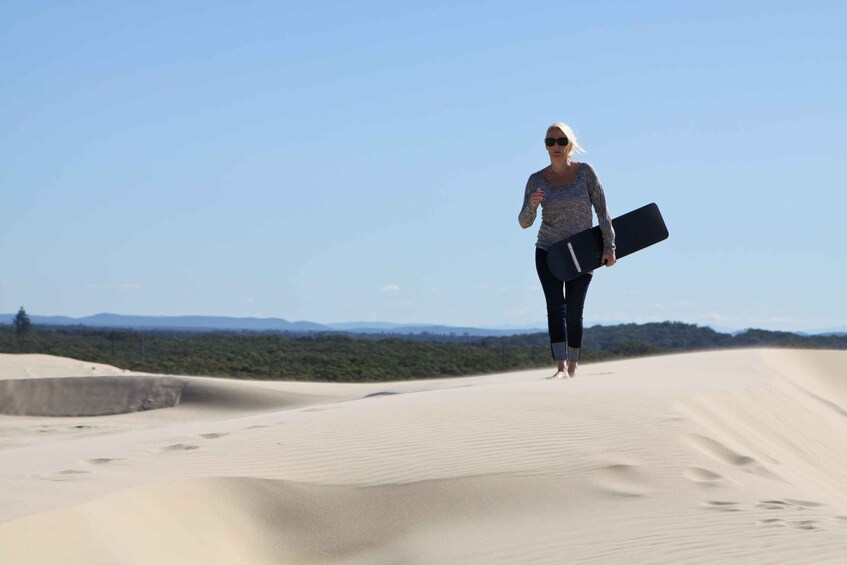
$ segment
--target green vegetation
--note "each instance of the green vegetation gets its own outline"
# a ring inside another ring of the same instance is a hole
[[[424,335],[402,336],[386,334],[294,334],[235,332],[112,331],[77,327],[29,327],[27,332],[18,332],[15,324],[0,328],[0,353],[43,353],[108,364],[136,371],[172,374],[221,376],[254,379],[310,380],[356,382],[418,379],[499,372],[552,366],[546,333],[484,338],[467,335]],[[699,326],[675,322],[590,327],[585,330],[583,362],[588,362],[684,351],[745,347],[781,347],[847,349],[847,336],[803,336],[791,333],[751,330],[735,336]]]

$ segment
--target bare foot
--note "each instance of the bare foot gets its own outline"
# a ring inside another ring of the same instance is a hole
[[[576,377],[575,376],[575,375],[577,367],[577,362],[568,362],[567,365],[567,372],[570,378]]]
[[[558,380],[567,379],[568,377],[567,373],[563,370],[558,370],[555,374],[551,376],[546,378],[546,380]]]

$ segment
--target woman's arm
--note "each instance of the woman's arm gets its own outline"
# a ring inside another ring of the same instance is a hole
[[[604,245],[604,253],[609,253],[614,254],[615,248],[615,234],[610,215],[607,206],[603,188],[594,170],[590,165],[585,165],[589,167],[587,185],[590,199],[598,219],[599,226],[602,233]]]
[[[520,212],[518,218],[520,226],[525,229],[530,227],[535,221],[537,213],[537,205],[533,205],[531,201],[531,196],[534,188],[531,175],[526,185],[523,204]]]

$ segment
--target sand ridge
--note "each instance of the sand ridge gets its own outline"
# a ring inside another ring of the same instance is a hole
[[[70,417],[0,416],[0,553],[16,563],[419,563],[736,563],[844,563],[847,559],[847,383],[845,351],[739,350],[676,355],[585,365],[575,380],[546,382],[546,371],[400,383],[354,384],[255,382],[179,376],[196,389],[173,407],[110,416]],[[38,378],[61,378],[60,360],[51,360],[54,372]]]

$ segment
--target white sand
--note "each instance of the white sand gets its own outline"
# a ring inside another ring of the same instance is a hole
[[[378,384],[342,384],[238,381],[197,377],[131,376],[116,368],[41,355],[0,355],[0,457],[0,563],[126,564],[339,563],[828,563],[847,564],[847,352],[760,349],[686,354],[586,365],[572,381],[545,381],[548,370],[466,378]]]

